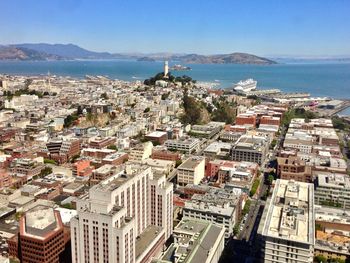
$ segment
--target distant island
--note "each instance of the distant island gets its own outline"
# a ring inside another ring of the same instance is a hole
[[[41,43],[37,44],[24,44],[0,45],[0,60],[17,60],[21,61],[32,60],[63,60],[86,59],[134,59],[140,61],[147,61],[152,62],[158,60],[164,60],[177,61],[188,64],[250,64],[267,65],[276,64],[276,62],[267,58],[261,57],[251,54],[237,52],[229,54],[208,55],[190,54],[152,53],[154,54],[128,54],[90,51],[73,44],[52,44]]]
[[[147,57],[140,57],[142,58],[138,58],[137,61],[154,62],[157,61],[153,58]]]

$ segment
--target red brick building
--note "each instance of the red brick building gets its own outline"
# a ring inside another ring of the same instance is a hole
[[[9,187],[12,185],[12,178],[7,171],[8,170],[2,169],[0,169],[0,188]]]
[[[55,140],[51,141],[46,144],[46,148],[44,151],[38,152],[38,156],[41,156],[45,158],[49,158],[59,163],[64,163],[70,160],[71,158],[80,154],[81,144],[80,140],[78,139],[71,139],[69,140]]]
[[[181,156],[180,153],[168,151],[166,150],[153,150],[152,153],[151,158],[154,159],[165,160],[174,161],[181,160]]]
[[[106,156],[103,160],[102,158],[102,165],[108,164],[118,166],[116,165],[120,165],[128,160],[128,154],[124,152],[117,152]]]
[[[293,180],[303,182],[307,182],[311,183],[312,181],[312,174],[311,167],[306,165],[304,161],[297,157],[293,156],[289,156],[288,158],[278,157],[277,160],[278,164],[277,169],[277,176],[282,179],[289,180]]]
[[[95,167],[91,166],[91,161],[89,160],[78,160],[73,164],[72,175],[76,177],[78,176],[81,177],[88,177],[91,175],[94,168]]]
[[[239,114],[236,118],[236,125],[250,126],[255,127],[256,127],[256,115],[252,114]]]
[[[154,143],[155,144],[160,144],[158,145],[164,144],[164,143],[168,138],[167,132],[159,131],[155,131],[146,135],[145,138],[146,139]]]
[[[225,131],[236,132],[244,133],[248,130],[247,129],[245,126],[239,125],[231,125],[229,124],[225,126]]]
[[[60,213],[47,206],[39,205],[27,211],[24,216],[21,217],[19,224],[19,232],[18,236],[15,236],[8,241],[9,247],[9,253],[11,257],[19,258],[22,263],[59,263],[60,254],[64,253],[66,243],[69,242],[70,237],[66,233],[61,218]]]
[[[97,137],[91,140],[90,139],[89,146],[92,148],[98,149],[102,149],[107,147],[110,146],[115,145],[116,141],[116,138],[114,137],[107,137],[105,138]]]
[[[12,139],[16,137],[15,136],[18,130],[13,128],[8,128],[0,127],[0,142],[8,142]]]
[[[274,125],[279,126],[280,124],[280,118],[278,117],[269,116],[263,115],[265,116],[262,116],[260,120],[260,124],[269,125]]]

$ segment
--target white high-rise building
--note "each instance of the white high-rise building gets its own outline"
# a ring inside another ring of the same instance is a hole
[[[115,263],[136,263],[149,261],[153,257],[160,253],[165,242],[172,234],[173,222],[173,185],[167,182],[165,176],[154,176],[150,167],[142,165],[127,166],[125,170],[106,179],[91,188],[88,194],[77,201],[77,207],[78,215],[71,220],[72,263],[104,262]]]
[[[267,200],[258,230],[258,234],[261,239],[262,250],[261,257],[261,262],[268,263],[276,263],[285,262],[302,263],[313,262],[315,239],[315,223],[314,200],[314,184],[278,179],[275,185],[272,197]]]
[[[169,70],[168,61],[165,61],[164,64],[164,77],[167,77],[169,72]]]

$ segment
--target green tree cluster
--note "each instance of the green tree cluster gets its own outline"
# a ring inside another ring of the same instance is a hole
[[[181,119],[183,123],[188,124],[201,124],[205,121],[203,116],[205,115],[209,116],[209,114],[207,110],[202,102],[198,101],[193,97],[188,95],[188,90],[186,89],[184,90],[183,101],[183,105],[185,113],[182,115]]]
[[[350,130],[350,124],[347,122],[342,118],[338,116],[334,116],[333,118],[332,116],[332,122],[335,129],[344,130]]]
[[[252,187],[250,191],[250,195],[251,197],[254,196],[259,186],[260,182],[261,181],[257,178],[256,178],[253,183]]]
[[[20,89],[15,91],[14,93],[10,91],[4,91],[3,96],[5,96],[10,100],[14,97],[24,95],[36,95],[40,98],[41,98],[45,95],[42,92],[34,90],[30,90],[25,88],[24,89]]]
[[[147,79],[145,79],[144,84],[149,86],[154,85],[155,85],[156,81],[161,80],[174,83],[175,82],[181,82],[183,86],[184,85],[191,83],[193,83],[197,82],[190,77],[185,75],[176,77],[174,76],[169,72],[167,76],[165,78],[164,73],[165,72],[159,72],[161,73],[158,73],[154,76]]]
[[[52,168],[47,166],[43,169],[42,169],[39,175],[39,177],[44,177],[52,173]],[[48,161],[52,161],[54,160],[50,160]]]
[[[309,111],[308,111],[303,108],[293,108],[286,112],[283,117],[282,120],[281,124],[285,126],[289,125],[289,124],[293,118],[304,118],[306,121],[307,122],[311,119],[317,118],[318,116],[319,115],[313,112]]]
[[[118,151],[118,149],[116,145],[111,145],[107,146],[107,149]]]
[[[71,114],[73,115],[68,115],[64,120],[64,127],[67,128],[72,126],[75,121],[79,118],[79,116],[75,114]]]
[[[50,159],[46,159],[45,157],[44,162],[46,164],[52,164],[57,165],[56,161]]]
[[[248,199],[246,202],[244,207],[242,211],[242,217],[244,217],[249,211],[251,204],[251,200]]]
[[[215,105],[217,108],[216,110],[212,112],[212,120],[221,122],[225,122],[227,124],[233,124],[235,120],[236,116],[236,107],[225,100],[215,103]]]
[[[106,92],[102,93],[100,97],[103,99],[107,100],[108,98],[108,96]]]

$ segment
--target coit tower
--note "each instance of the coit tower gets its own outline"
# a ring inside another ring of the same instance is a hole
[[[168,61],[165,61],[164,64],[164,77],[167,77],[168,75],[169,68],[168,63]]]

